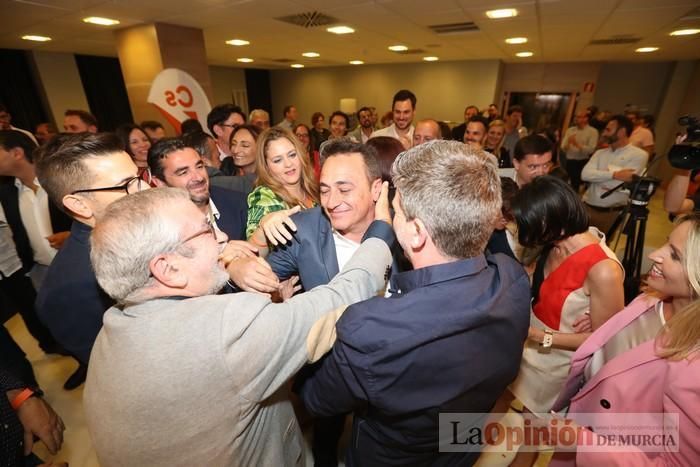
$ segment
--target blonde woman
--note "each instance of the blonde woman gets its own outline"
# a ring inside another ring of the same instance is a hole
[[[281,218],[289,222],[287,216],[296,211],[316,206],[319,201],[319,190],[312,166],[301,143],[290,131],[277,127],[273,127],[261,133],[257,141],[256,161],[257,171],[256,187],[248,196],[248,220],[246,232],[249,241],[262,248],[267,247],[267,239],[273,241],[276,235],[281,235],[277,229],[271,230],[265,228],[276,224]],[[287,240],[277,238],[283,243]]]
[[[513,165],[508,152],[503,146],[505,131],[505,123],[501,120],[494,120],[490,122],[484,144],[484,150],[496,156],[499,163],[499,168],[512,168]]]
[[[557,454],[552,465],[575,464],[579,466],[626,465],[700,465],[700,371],[700,244],[700,213],[696,212],[678,220],[666,244],[648,256],[654,262],[646,280],[653,293],[641,295],[596,331],[581,345],[572,358],[572,368],[563,392],[552,409],[559,410],[569,406],[568,418],[588,426],[606,423],[604,414],[616,414],[619,426],[631,425],[641,419],[622,416],[625,414],[670,414],[678,417],[678,431],[673,446],[667,445],[645,452],[650,446],[633,446],[630,452],[593,452],[583,449],[576,453]],[[595,445],[598,435],[585,430],[585,438]],[[630,426],[629,431],[616,433],[639,435]],[[580,418],[583,413],[588,414],[585,419]]]

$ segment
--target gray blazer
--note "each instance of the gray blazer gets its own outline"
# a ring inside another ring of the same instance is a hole
[[[104,314],[104,324],[92,351],[84,397],[84,408],[89,429],[101,466],[304,466],[301,433],[287,395],[286,383],[307,361],[318,358],[333,345],[336,315],[328,311],[369,298],[384,286],[385,271],[391,263],[391,253],[385,242],[372,238],[364,242],[342,272],[327,285],[299,295],[281,304],[272,304],[266,295],[246,293],[180,299],[160,298],[123,309],[112,307]],[[327,330],[333,336],[315,340],[319,330]]]

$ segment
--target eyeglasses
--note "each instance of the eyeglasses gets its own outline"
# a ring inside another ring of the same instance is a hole
[[[119,191],[123,190],[127,195],[135,193],[142,190],[142,184],[143,180],[138,176],[135,176],[128,179],[124,184],[115,186],[107,187],[84,189],[78,190],[71,192],[72,195],[80,193],[98,192],[107,191]]]
[[[217,240],[216,230],[210,219],[207,219],[205,228],[186,238],[180,244],[184,244],[198,237],[203,235],[210,234]]]

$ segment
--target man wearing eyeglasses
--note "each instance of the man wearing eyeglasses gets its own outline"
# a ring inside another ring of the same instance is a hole
[[[545,137],[535,134],[520,139],[516,144],[514,150],[513,164],[515,169],[515,180],[519,187],[521,187],[529,183],[537,177],[548,173],[552,166],[552,144]]]
[[[37,163],[37,177],[51,199],[74,219],[70,236],[53,261],[37,299],[37,312],[59,343],[79,361],[80,367],[65,383],[64,388],[69,390],[77,387],[84,381],[91,350],[96,337],[102,325],[102,314],[114,303],[98,285],[89,260],[89,238],[96,221],[101,218],[107,206],[118,199],[149,187],[137,175],[137,168],[128,154],[124,152],[118,139],[112,134],[102,133],[94,135],[81,134],[68,137],[53,151],[46,150],[39,153]]]
[[[230,136],[232,131],[235,127],[246,123],[246,118],[241,108],[232,104],[223,104],[214,107],[207,116],[207,125],[211,135],[216,139],[216,143],[219,149],[219,156],[220,160],[224,159],[232,156],[230,149]]]

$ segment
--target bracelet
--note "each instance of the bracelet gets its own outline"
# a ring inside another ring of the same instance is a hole
[[[18,410],[23,403],[32,396],[34,395],[34,390],[29,388],[25,388],[12,400],[11,405],[14,411]]]

